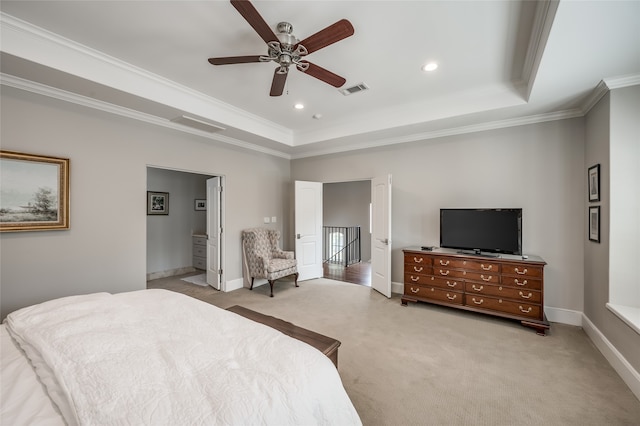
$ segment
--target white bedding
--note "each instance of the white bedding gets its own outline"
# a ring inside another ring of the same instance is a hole
[[[343,387],[336,369],[330,360],[314,348],[268,327],[184,295],[162,290],[144,290],[113,295],[105,293],[63,298],[19,310],[9,315],[6,321],[9,332],[27,354],[47,392],[68,424],[95,425],[122,424],[171,425],[197,424],[246,425],[252,424],[293,425],[331,424],[339,425],[362,424]]]

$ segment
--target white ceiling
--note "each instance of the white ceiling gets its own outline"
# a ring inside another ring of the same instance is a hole
[[[311,54],[306,59],[347,79],[346,88],[364,82],[370,90],[344,97],[338,89],[291,68],[282,97],[268,96],[275,63],[259,63],[213,66],[206,61],[210,57],[266,54],[266,44],[228,1],[1,1],[2,18],[1,67],[3,84],[43,93],[172,127],[179,126],[169,120],[186,114],[226,128],[207,137],[289,158],[294,158],[423,139],[443,135],[583,115],[598,96],[601,80],[610,88],[640,83],[640,1],[316,1],[253,1],[254,6],[273,30],[280,20],[292,23],[295,35],[301,40],[344,17],[355,27],[355,35]],[[440,68],[429,74],[420,70],[426,61],[436,61]],[[298,101],[306,105],[302,111],[292,108]]]

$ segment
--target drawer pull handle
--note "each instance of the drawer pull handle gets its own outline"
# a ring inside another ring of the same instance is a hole
[[[414,257],[414,262],[418,263],[422,263],[424,259],[422,258],[418,258]]]
[[[532,297],[532,293],[530,292],[529,291],[528,295],[522,294],[524,293],[520,291],[519,294],[522,298],[529,299]]]
[[[488,281],[487,282],[492,280],[492,276],[488,276],[486,277],[483,275],[481,275],[481,279],[484,281]]]
[[[411,292],[414,293],[414,294],[419,292],[419,288],[414,289],[413,287],[410,287]]]
[[[475,298],[472,298],[473,303],[479,305],[483,303],[483,299],[481,299],[478,301],[477,302]]]
[[[443,271],[444,270],[439,270],[440,274],[445,276],[449,274],[450,272],[449,270]]]
[[[439,261],[440,265],[444,266],[448,266],[450,262],[449,260],[444,261],[442,260]]]
[[[458,282],[451,282],[447,281],[447,286],[452,287],[456,287],[457,283]]]
[[[417,272],[421,272],[423,271],[423,267],[422,266],[418,267],[414,266],[414,271]]]
[[[412,276],[409,278],[414,282],[415,282],[419,281],[420,277],[416,277]]]
[[[526,310],[521,306],[519,306],[520,311],[524,313],[530,313],[532,309],[532,307],[528,307],[528,309]]]
[[[490,271],[492,269],[493,265],[489,265],[485,267],[485,265],[483,264],[481,264],[481,268],[486,271]]]
[[[472,286],[472,289],[476,291],[481,291],[483,290],[483,286],[481,285],[478,289],[474,283]]]
[[[526,268],[521,272],[516,266],[515,271],[516,273],[521,275],[525,275],[527,272],[527,268]]]
[[[446,295],[449,300],[455,300],[457,296],[458,295],[455,295],[451,296],[448,292],[447,295]]]
[[[516,278],[515,280],[515,284],[519,286],[523,286],[527,285],[528,280],[525,280],[521,282]]]

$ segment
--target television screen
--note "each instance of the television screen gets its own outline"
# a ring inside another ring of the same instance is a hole
[[[521,255],[522,251],[521,237],[522,233],[522,209],[440,209],[440,247],[478,251]]]

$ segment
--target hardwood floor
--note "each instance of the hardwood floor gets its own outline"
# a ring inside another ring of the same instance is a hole
[[[367,286],[371,286],[371,262],[361,262],[356,264],[353,264],[347,267],[340,265],[327,263],[323,263],[324,278],[325,278]]]

